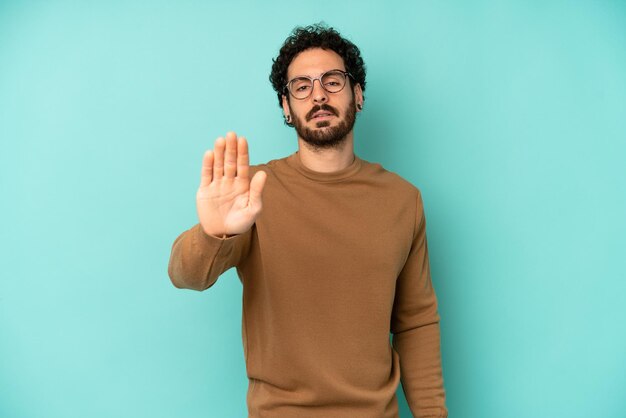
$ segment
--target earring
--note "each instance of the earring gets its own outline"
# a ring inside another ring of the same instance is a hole
[[[290,115],[286,115],[285,118],[287,123],[291,123],[291,117]]]
[[[358,105],[357,103],[357,108],[360,112],[361,109],[362,111],[363,105],[359,103]]]

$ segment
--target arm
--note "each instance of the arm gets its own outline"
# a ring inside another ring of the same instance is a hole
[[[199,223],[194,226],[181,234],[174,242],[169,260],[168,273],[171,280],[175,287],[197,290],[204,290],[212,286],[217,280],[219,276],[230,268],[237,265],[248,252],[250,240],[253,228],[242,234],[224,238],[217,238],[205,233]]]
[[[267,175],[262,171],[256,171],[250,180],[249,175],[250,170],[247,141],[242,136],[238,138],[234,132],[229,132],[225,138],[217,138],[214,149],[207,151],[203,158],[200,185],[196,194],[196,205],[200,223],[180,235],[173,244],[168,270],[170,278],[176,287],[203,290],[213,285],[221,274],[238,263],[247,254],[255,222],[262,209],[261,195]]]
[[[422,200],[418,192],[414,238],[410,252],[404,267],[398,278],[391,322],[393,348],[398,352],[400,358],[401,378],[403,388],[407,401],[414,416],[420,418],[447,418],[441,361],[439,317],[435,292],[431,280],[429,267],[425,220]]]

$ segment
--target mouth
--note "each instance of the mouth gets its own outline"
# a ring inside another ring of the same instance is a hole
[[[326,104],[321,104],[323,105],[318,105],[314,106],[306,116],[306,121],[324,122],[328,123],[327,121],[333,117],[339,116],[338,110]]]
[[[321,120],[328,119],[334,116],[334,114],[330,112],[326,111],[319,111],[315,113],[314,113],[311,119],[314,120]]]

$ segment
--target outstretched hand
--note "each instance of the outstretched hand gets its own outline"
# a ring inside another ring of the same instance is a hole
[[[261,211],[262,207],[261,195],[267,176],[265,172],[259,170],[250,181],[249,176],[249,158],[247,140],[243,137],[237,137],[234,132],[228,132],[225,138],[220,137],[215,142],[214,150],[209,150],[205,152],[203,159],[200,185],[196,196],[197,210],[200,223],[203,229],[207,234],[218,237],[243,233],[251,228]]]

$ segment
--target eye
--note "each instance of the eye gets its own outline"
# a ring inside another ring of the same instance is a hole
[[[311,83],[309,79],[305,78],[296,78],[298,79],[294,79],[291,83],[291,90],[294,92],[305,92],[309,90],[311,86]]]
[[[344,74],[336,71],[331,72],[327,73],[323,76],[323,80],[324,86],[333,89],[342,87],[345,81]]]

